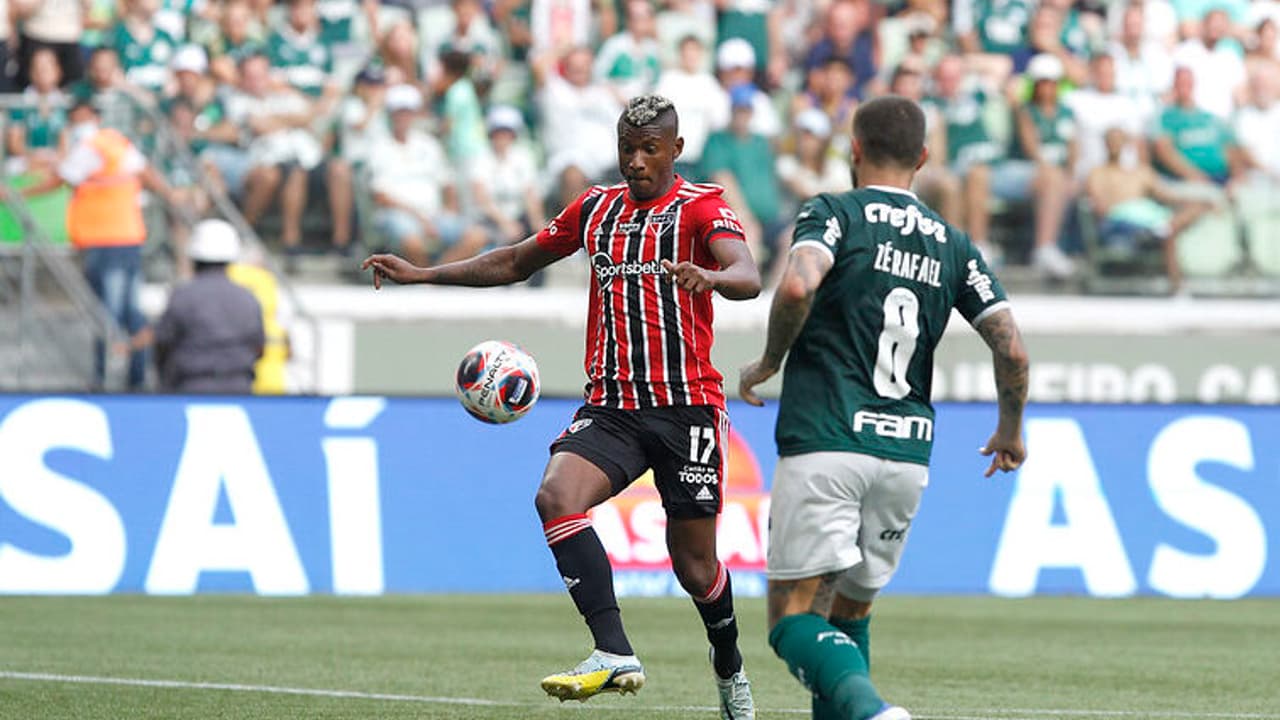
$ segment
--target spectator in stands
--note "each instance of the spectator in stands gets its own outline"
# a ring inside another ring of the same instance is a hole
[[[86,76],[68,87],[68,92],[75,101],[92,101],[99,110],[103,126],[117,129],[127,133],[137,132],[141,117],[135,106],[152,107],[155,103],[155,96],[125,81],[115,49],[109,47],[101,47],[93,50],[90,56]]]
[[[1114,63],[1115,91],[1132,99],[1141,115],[1144,122],[1153,116],[1156,109],[1157,98],[1167,92],[1172,83],[1173,65],[1168,48],[1159,41],[1148,37],[1144,33],[1148,4],[1140,2],[1132,2],[1123,11],[1121,27],[1118,37],[1109,47],[1108,52]],[[1104,155],[1100,136],[1096,156],[1099,163]]]
[[[271,11],[277,0],[247,0],[251,18],[250,23],[250,36],[257,40],[265,43],[272,29],[272,22]]]
[[[1149,164],[1143,162],[1135,167],[1125,162],[1126,146],[1133,141],[1124,129],[1112,128],[1105,133],[1107,161],[1091,171],[1086,181],[1086,192],[1098,224],[1098,235],[1103,245],[1125,247],[1136,252],[1139,238],[1145,232],[1162,242],[1167,276],[1175,294],[1181,289],[1181,274],[1176,251],[1178,235],[1213,207],[1203,202],[1181,200],[1167,189]]]
[[[989,239],[990,211],[989,207],[990,165],[1003,156],[1003,150],[992,139],[986,125],[987,91],[966,74],[964,61],[960,56],[950,55],[940,60],[934,71],[934,94],[923,101],[942,121],[940,133],[945,140],[946,158],[950,172],[961,179],[964,197],[961,225],[990,262],[996,260]]]
[[[256,224],[270,206],[277,190],[281,191],[282,241],[286,251],[286,270],[295,271],[302,241],[302,217],[307,204],[308,172],[325,167],[334,249],[342,253],[351,251],[351,182],[349,166],[336,157],[324,162],[324,150],[310,129],[314,119],[314,105],[307,97],[291,88],[273,88],[267,57],[254,55],[241,62],[241,90],[228,100],[228,115],[251,139],[248,149],[251,168],[245,180],[244,216],[252,224]]]
[[[1251,184],[1274,191],[1280,188],[1280,97],[1277,91],[1280,84],[1280,76],[1259,74],[1250,77],[1250,103],[1237,112],[1234,125],[1235,133],[1248,167],[1252,170]]]
[[[65,150],[66,140],[63,132],[67,124],[65,107],[66,97],[60,90],[61,70],[54,52],[47,48],[41,48],[31,55],[31,84],[23,91],[23,103],[10,109],[6,132],[7,174],[20,174],[29,170],[48,170],[54,166]]]
[[[101,127],[101,117],[93,104],[81,101],[68,111],[71,147],[54,172],[21,192],[26,196],[48,193],[66,184],[74,188],[67,212],[67,229],[72,244],[81,251],[87,281],[110,315],[131,336],[137,338],[147,326],[138,301],[141,284],[141,248],[146,239],[146,229],[141,210],[142,191],[145,186],[167,200],[173,192],[132,143],[119,131]],[[127,381],[129,390],[141,390],[145,379],[145,355],[139,350],[131,354]],[[95,348],[95,389],[102,389],[105,377],[105,348],[100,342]]]
[[[912,188],[929,206],[936,209],[947,221],[959,226],[963,216],[963,195],[959,179],[948,169],[945,129],[945,122],[935,105],[924,102],[924,72],[912,60],[906,60],[896,68],[890,82],[889,92],[920,102],[926,118],[926,131],[925,146],[929,153],[925,165],[917,171]]]
[[[353,93],[344,99],[340,111],[340,144],[343,159],[358,171],[366,167],[374,145],[389,136],[389,128],[385,111],[386,80],[385,73],[380,65],[370,64],[360,71],[355,78]]]
[[[787,68],[787,54],[781,38],[779,10],[774,3],[757,0],[716,0],[717,14],[717,48],[732,39],[742,39],[750,45],[754,64],[752,81],[757,80],[771,88],[779,86],[783,81]]]
[[[267,52],[274,74],[290,86],[312,98],[328,95],[336,99],[337,88],[331,78],[333,63],[331,50],[321,36],[321,23],[316,7],[316,0],[288,0],[287,22],[270,35],[267,41]]]
[[[472,67],[470,56],[463,52],[449,49],[441,58],[442,74],[434,89],[435,96],[439,98],[441,126],[439,132],[445,139],[446,148],[451,161],[458,170],[465,173],[472,163],[484,152],[487,145],[482,107],[474,85],[469,75]]]
[[[9,93],[22,86],[16,86],[14,77],[16,61],[11,49],[16,49],[17,45],[14,36],[15,28],[10,13],[9,0],[2,0],[0,4],[0,93]],[[57,59],[55,53],[55,64]]]
[[[391,244],[391,248],[419,266],[450,262],[471,257],[485,248],[487,237],[481,227],[468,227],[458,208],[454,174],[444,153],[436,139],[413,126],[424,106],[421,95],[412,85],[399,85],[388,88],[385,105],[391,121],[391,136],[373,148],[370,162],[371,186],[376,207],[373,222],[381,236]]]
[[[163,152],[158,162],[166,180],[173,190],[169,198],[170,209],[174,211],[169,226],[168,243],[178,278],[190,277],[192,269],[188,254],[188,242],[191,218],[204,217],[210,206],[210,200],[196,172],[195,157],[203,150],[205,142],[200,139],[196,130],[197,118],[195,107],[186,98],[178,97],[166,102],[164,113],[169,123],[173,141],[189,152]]]
[[[847,161],[832,153],[830,145],[832,130],[830,120],[826,114],[816,109],[807,109],[798,114],[793,123],[793,151],[779,156],[776,163],[776,173],[787,196],[788,216],[805,201],[820,193],[837,193],[852,190],[852,182]]]
[[[1173,87],[1173,103],[1160,112],[1153,140],[1153,152],[1159,169],[1173,181],[1172,188],[1184,196],[1221,199],[1223,187],[1236,176],[1240,168],[1240,152],[1231,128],[1221,118],[1196,104],[1196,76],[1191,68],[1180,67],[1175,72]]]
[[[85,72],[79,41],[85,26],[85,18],[88,0],[9,0],[10,14],[19,27],[18,47],[19,51],[16,85],[24,87],[30,83],[31,59],[38,48],[50,48],[57,57],[64,82],[69,83],[79,80]]]
[[[660,58],[663,69],[682,65],[683,44],[691,36],[698,40],[702,49],[701,65],[696,69],[706,72],[712,71],[712,59],[706,50],[715,46],[716,36],[716,6],[709,0],[668,0],[660,4],[656,19],[656,32],[660,49]],[[683,109],[677,102],[682,120],[684,116]]]
[[[164,93],[170,80],[169,63],[176,47],[174,39],[155,25],[155,17],[158,4],[155,0],[122,0],[123,13],[108,33],[107,42],[114,48],[123,68],[127,82],[157,96]]]
[[[1260,75],[1268,75],[1273,76],[1280,75],[1280,44],[1277,40],[1278,34],[1276,17],[1270,16],[1257,23],[1256,27],[1245,57],[1246,73],[1251,78]]]
[[[412,25],[407,21],[399,21],[391,24],[384,32],[378,48],[380,62],[386,68],[387,84],[392,85],[411,83],[425,87],[425,73],[421,66],[417,48],[417,37]]]
[[[751,101],[752,108],[750,129],[752,133],[771,139],[775,138],[781,133],[782,127],[781,120],[772,100],[768,94],[754,85],[753,79],[756,73],[757,59],[752,44],[741,38],[731,38],[720,44],[717,50],[717,63],[720,84],[725,94],[726,104],[724,115],[729,116],[728,93],[734,87],[752,86],[754,91]]]
[[[162,103],[161,107],[166,114],[170,114],[175,103],[184,103],[190,107],[192,115],[190,133],[186,140],[192,153],[200,162],[206,175],[225,192],[237,197],[243,193],[245,179],[251,165],[247,151],[240,147],[240,129],[228,117],[226,107],[218,92],[203,50],[198,45],[187,45],[179,48],[170,64],[175,79],[176,93]]]
[[[725,187],[725,199],[738,214],[744,226],[748,242],[753,245],[753,256],[763,257],[762,266],[777,262],[783,254],[774,245],[787,221],[781,211],[781,191],[775,173],[761,170],[775,168],[776,161],[768,139],[752,131],[751,124],[756,88],[750,85],[741,85],[730,90],[732,110],[730,124],[726,129],[714,132],[709,138],[702,158],[702,176]],[[763,256],[754,250],[767,251]]]
[[[495,0],[491,8],[492,18],[500,38],[505,41],[508,58],[522,65],[527,62],[534,40],[530,25],[531,3],[527,0]]]
[[[537,165],[533,155],[528,148],[517,143],[518,134],[523,126],[521,114],[512,106],[494,106],[487,115],[490,150],[473,168],[470,176],[472,196],[481,213],[491,245],[498,246],[515,243],[531,235],[544,225],[545,217],[538,181]]]
[[[954,31],[959,40],[959,49],[967,54],[982,53],[1008,55],[1022,47],[1027,36],[1027,29],[1035,3],[1028,0],[956,0],[954,7]]]
[[[879,50],[870,22],[869,0],[834,0],[827,8],[824,26],[824,36],[809,52],[805,61],[805,69],[810,72],[819,67],[826,66],[829,59],[838,58],[853,71],[854,79],[852,94],[859,98],[866,98],[869,84],[875,81],[879,64]]]
[[[678,109],[680,121],[680,133],[684,140],[684,148],[676,162],[677,172],[688,180],[699,180],[699,165],[707,138],[713,130],[728,124],[728,98],[714,77],[706,68],[705,61],[706,49],[699,37],[691,33],[680,42],[679,66],[664,69],[655,89],[656,93],[671,100]]]
[[[853,116],[859,103],[855,94],[855,75],[853,69],[843,57],[831,56],[821,65],[810,70],[807,75],[807,85],[805,92],[796,95],[793,101],[793,116],[807,109],[816,109],[825,113],[836,131],[834,144],[837,154],[847,155],[849,150]]]
[[[1189,69],[1194,77],[1195,94],[1194,101],[1195,105],[1223,120],[1229,119],[1236,107],[1244,104],[1246,97],[1246,77],[1244,63],[1237,50],[1224,41],[1229,38],[1230,24],[1226,11],[1216,7],[1205,13],[1198,37],[1190,38],[1177,47],[1173,55],[1173,60],[1176,66]]]
[[[1116,64],[1111,54],[1099,53],[1090,60],[1091,86],[1067,94],[1065,102],[1074,115],[1077,129],[1078,160],[1076,164],[1075,179],[1083,180],[1089,172],[1108,161],[1104,133],[1113,128],[1123,129],[1132,139],[1143,136],[1149,124],[1150,111],[1144,111],[1132,96],[1119,92],[1116,83]],[[1138,162],[1138,151],[1145,155],[1145,146],[1127,143],[1121,161],[1131,167]]]
[[[501,70],[502,62],[501,41],[485,13],[485,9],[480,0],[452,0],[451,5],[453,26],[444,33],[440,44],[423,48],[423,55],[433,59],[442,58],[444,53],[450,51],[464,54],[471,62],[470,75],[474,81],[486,87],[490,86]],[[437,81],[442,68],[434,63],[427,75],[433,81]]]
[[[648,0],[627,0],[625,6],[626,28],[609,38],[602,44],[596,57],[593,72],[597,81],[606,83],[613,91],[620,105],[633,97],[649,91],[656,85],[661,68],[653,7]]]
[[[615,33],[618,25],[614,0],[530,0],[530,25],[532,29],[532,40],[531,57],[540,57],[549,53],[556,57],[561,57],[576,47],[588,47],[593,41],[593,22],[597,27],[601,37],[610,37]]]
[[[376,36],[378,27],[378,8],[381,0],[320,0],[317,4],[317,12],[319,16],[322,41],[333,50],[352,43],[355,38],[355,18],[359,15],[363,15],[372,35]]]
[[[1045,54],[1054,55],[1063,65],[1065,78],[1075,84],[1082,84],[1088,80],[1088,69],[1083,57],[1062,42],[1066,17],[1063,10],[1058,6],[1046,3],[1040,5],[1033,14],[1028,30],[1026,43],[1011,54],[1014,74],[1023,74],[1032,58],[1038,55]]]
[[[532,65],[542,126],[542,137],[547,159],[547,170],[559,191],[558,206],[565,206],[594,183],[617,176],[615,143],[616,121],[622,110],[607,85],[592,81],[592,54],[588,48],[580,47],[569,51],[559,63],[561,72],[556,72],[554,59],[549,56],[536,57]]]
[[[238,64],[250,55],[266,53],[266,46],[262,38],[254,37],[251,33],[253,18],[251,9],[247,0],[225,0],[219,20],[219,32],[213,35],[205,46],[208,56],[212,75],[220,85],[235,85],[238,81]]]
[[[1016,106],[1011,158],[993,172],[993,193],[1005,200],[1033,200],[1034,216],[1034,238],[1032,265],[1050,277],[1060,279],[1073,275],[1074,265],[1058,246],[1059,233],[1073,194],[1071,180],[1076,154],[1076,124],[1074,114],[1059,101],[1058,88],[1064,74],[1062,63],[1055,55],[1043,54],[1037,56],[1029,63],[1026,74],[1033,84],[1030,102]]]
[[[253,388],[255,364],[262,355],[265,343],[262,308],[252,293],[229,278],[226,268],[240,256],[239,235],[230,224],[221,220],[203,220],[193,230],[191,256],[195,263],[195,277],[174,289],[167,306],[154,328],[154,344],[161,391],[175,393],[249,394]]]

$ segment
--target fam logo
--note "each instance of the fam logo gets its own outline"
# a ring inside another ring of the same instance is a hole
[[[616,277],[620,276],[629,277],[640,277],[646,275],[662,275],[663,271],[658,259],[643,262],[635,261],[615,263],[608,253],[599,252],[592,256],[591,263],[599,285],[604,288]]]

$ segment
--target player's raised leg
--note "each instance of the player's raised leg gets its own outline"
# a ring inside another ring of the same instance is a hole
[[[596,648],[589,657],[572,669],[546,677],[541,684],[546,693],[562,700],[585,700],[602,692],[636,692],[644,683],[643,669],[626,637],[614,591],[612,571],[607,555],[585,512],[613,495],[613,485],[605,472],[588,460],[571,452],[556,452],[548,463],[535,503],[544,527],[545,536],[566,587],[592,633]]]
[[[694,518],[672,518],[668,519],[667,542],[675,573],[682,586],[690,595],[703,621],[711,648],[711,660],[719,695],[722,720],[751,720],[755,717],[753,700],[737,642],[738,630],[734,609],[731,578],[728,569],[716,557],[715,516]]]

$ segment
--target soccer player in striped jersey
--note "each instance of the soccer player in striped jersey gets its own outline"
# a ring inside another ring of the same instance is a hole
[[[394,255],[374,255],[363,261],[378,288],[383,281],[492,287],[522,281],[538,270],[581,249],[588,255],[592,271],[587,322],[585,403],[555,442],[535,502],[562,579],[594,638],[595,651],[575,668],[544,678],[542,688],[555,698],[584,700],[603,691],[634,692],[644,684],[644,671],[625,633],[614,593],[611,565],[586,512],[618,493],[650,468],[667,514],[667,542],[676,578],[692,597],[706,629],[723,719],[754,719],[753,703],[738,646],[730,577],[716,555],[716,518],[721,508],[728,426],[720,373],[711,365],[713,290],[734,301],[757,296],[762,283],[738,219],[721,197],[721,187],[687,182],[673,171],[682,148],[676,110],[667,99],[648,94],[631,100],[618,122],[618,161],[624,184],[591,187],[533,237],[464,261],[430,268],[417,267]]]
[[[994,456],[986,474],[1017,469],[1026,455],[1020,432],[1028,382],[1028,359],[1004,291],[967,235],[949,225],[908,190],[916,172],[926,162],[924,113],[910,99],[887,95],[861,105],[854,116],[852,154],[856,190],[812,197],[799,212],[787,265],[773,300],[763,357],[741,370],[740,393],[750,404],[761,404],[752,389],[776,373],[787,356],[776,429],[779,456],[772,489],[768,567],[769,644],[812,693],[814,720],[910,720],[905,709],[884,702],[869,679],[869,626],[872,601],[895,573],[927,480],[935,415],[930,400],[934,350],[955,307],[991,348],[999,405],[998,425],[981,453]]]

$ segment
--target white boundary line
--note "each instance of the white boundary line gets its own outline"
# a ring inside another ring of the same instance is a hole
[[[0,670],[0,680],[6,680],[137,687],[223,691],[430,704],[519,708],[543,707],[537,703],[491,700],[478,698],[427,696],[332,689],[154,679],[113,677]],[[1280,720],[1280,714],[1250,713],[1064,709],[993,708],[943,711],[921,711],[913,715],[919,720],[1033,720],[1048,717],[1113,718],[1143,717],[1158,718],[1212,718],[1228,720]],[[710,706],[625,706],[594,704],[588,706],[574,704],[565,708],[612,711],[620,710],[632,713],[649,712],[716,712],[718,708]],[[778,708],[759,711],[763,714],[785,714],[806,715],[811,711],[807,708]]]

